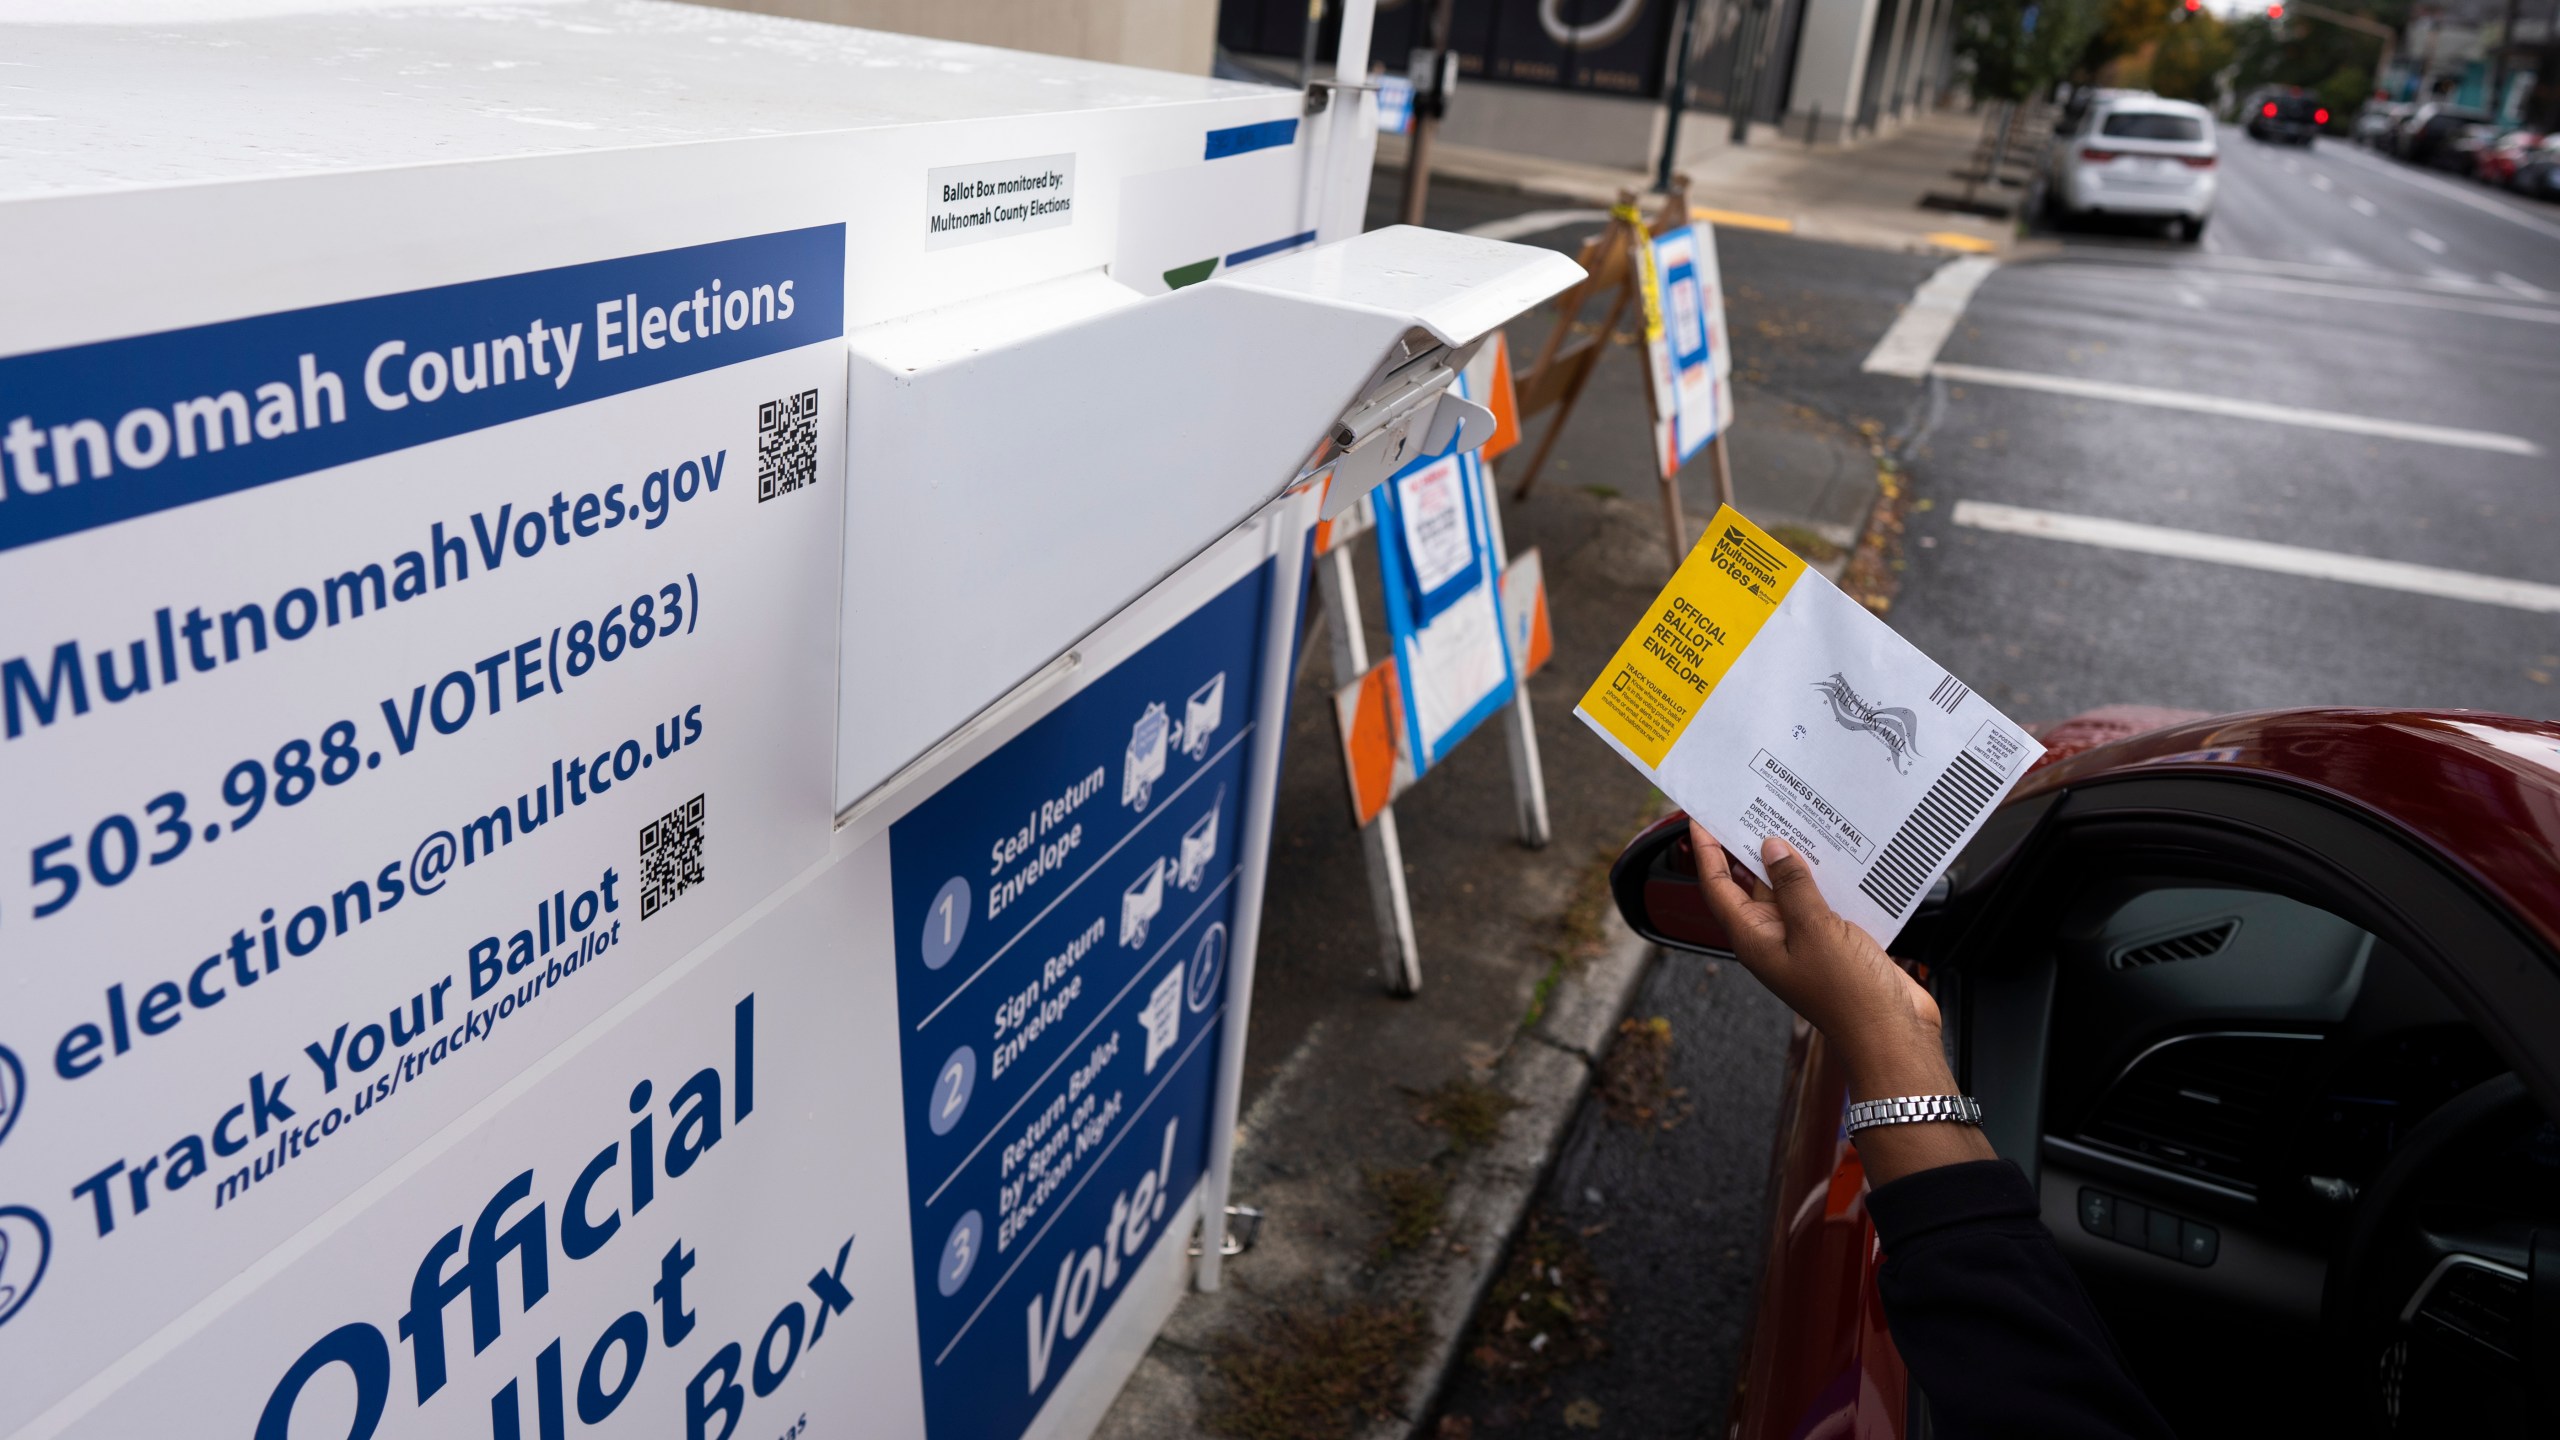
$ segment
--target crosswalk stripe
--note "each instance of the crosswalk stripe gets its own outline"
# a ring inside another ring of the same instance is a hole
[[[2213,415],[2526,456],[2540,456],[2542,448],[2529,439],[2510,435],[2303,408],[2250,400],[2072,377],[1951,363],[1937,363],[1930,372],[1951,381],[2180,410]]]
[[[1915,380],[1923,379],[1976,291],[1998,263],[1989,257],[1967,256],[1943,265],[1918,287],[1907,306],[1862,363],[1863,372],[1901,376]]]
[[[1609,218],[1607,210],[1573,208],[1538,210],[1485,222],[1466,230],[1469,235],[1515,242],[1526,237],[1570,226],[1605,222]]]
[[[2179,559],[2191,560],[2545,613],[2560,613],[2560,585],[2496,577],[2365,556],[2089,516],[1963,499],[1956,504],[1952,518],[1958,526]]]

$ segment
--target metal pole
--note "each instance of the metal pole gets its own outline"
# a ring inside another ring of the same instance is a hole
[[[1525,652],[1512,654],[1516,692],[1507,712],[1505,727],[1506,746],[1511,770],[1520,843],[1529,849],[1543,849],[1551,842],[1552,830],[1544,784],[1542,757],[1537,738],[1527,676],[1523,671],[1527,657]],[[1488,543],[1494,556],[1508,570],[1509,554],[1501,520],[1496,484],[1489,464],[1478,463],[1479,495],[1487,521]],[[1510,631],[1506,611],[1506,643]]]
[[[1438,118],[1445,108],[1444,78],[1448,71],[1447,56],[1454,0],[1435,0],[1428,31],[1428,84],[1415,84],[1413,99],[1412,143],[1409,147],[1400,218],[1405,225],[1421,226],[1424,222],[1429,182],[1430,149]]]
[[[1677,160],[1682,116],[1688,104],[1687,81],[1698,0],[1682,0],[1675,13],[1672,70],[1667,89],[1664,139],[1656,171],[1654,189],[1659,192],[1669,192]]]
[[[1302,30],[1302,42],[1299,72],[1299,87],[1303,92],[1315,79],[1316,54],[1324,7],[1324,0],[1309,0]]]
[[[1395,813],[1390,802],[1360,832],[1380,947],[1381,977],[1390,994],[1410,997],[1421,988],[1418,948]],[[1350,546],[1339,545],[1319,560],[1318,583],[1328,619],[1329,645],[1336,684],[1347,684],[1368,672],[1370,665]]]
[[[1736,45],[1735,80],[1727,100],[1731,114],[1730,142],[1737,146],[1747,145],[1752,112],[1756,105],[1756,85],[1761,57],[1760,53],[1766,8],[1765,0],[1744,7]]]
[[[1366,86],[1375,0],[1340,0],[1341,19],[1332,97],[1319,116],[1324,128],[1322,164],[1312,186],[1319,192],[1313,215],[1320,244],[1354,237],[1364,229],[1375,146],[1375,96]]]
[[[1289,713],[1290,683],[1308,538],[1323,491],[1318,485],[1284,497],[1264,513],[1273,533],[1272,584],[1267,598],[1256,697],[1256,730],[1242,813],[1244,844],[1233,915],[1232,945],[1209,1135],[1210,1151],[1203,1187],[1202,1243],[1194,1278],[1197,1289],[1214,1292],[1220,1286],[1243,1064],[1268,867],[1280,757]]]

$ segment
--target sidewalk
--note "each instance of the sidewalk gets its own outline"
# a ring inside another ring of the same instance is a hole
[[[1960,190],[1953,173],[1964,168],[1982,138],[1982,116],[1945,110],[1921,116],[1890,136],[1845,147],[1814,147],[1781,138],[1771,126],[1756,126],[1747,145],[1732,145],[1725,117],[1693,112],[1683,120],[1678,170],[1691,178],[1691,201],[1719,226],[1779,231],[1810,239],[1892,250],[2005,254],[2018,240],[2014,223],[1919,208],[1926,192]],[[1648,190],[1651,175],[1455,145],[1433,145],[1433,178],[1457,178],[1605,207],[1623,189]],[[1405,137],[1380,136],[1377,164],[1398,183],[1407,152]]]
[[[1622,928],[1605,894],[1606,864],[1661,800],[1572,716],[1574,703],[1668,575],[1635,355],[1608,354],[1531,499],[1510,499],[1527,447],[1501,462],[1503,519],[1513,551],[1538,546],[1546,565],[1555,656],[1531,684],[1555,840],[1534,853],[1516,843],[1505,747],[1493,732],[1472,739],[1398,802],[1425,987],[1410,1001],[1384,994],[1358,835],[1350,822],[1328,697],[1335,683],[1322,642],[1308,646],[1291,718],[1245,1076],[1233,1201],[1265,1212],[1258,1248],[1228,1263],[1223,1292],[1187,1297],[1104,1422],[1109,1440],[1189,1434],[1382,1440],[1414,1434],[1462,1360],[1473,1315],[1576,1119],[1653,955]],[[1855,365],[1935,259],[1736,233],[1722,247],[1740,368],[1732,460],[1745,509],[1810,551],[1853,539],[1877,495],[1877,442],[1907,387],[1871,386]],[[1667,1177],[1750,1233],[1759,1211],[1767,1135],[1756,1131],[1727,1146],[1703,1173]],[[1755,1260],[1738,1255],[1684,1294],[1736,1336],[1748,1317]],[[1453,183],[1434,188],[1433,222],[1460,229],[1535,207],[1520,195]],[[1693,528],[1713,511],[1711,475],[1702,458],[1681,477]],[[1735,1056],[1783,1048],[1783,1013],[1750,1013],[1735,1023],[1760,1028]],[[1372,547],[1358,561],[1374,653],[1385,653]],[[1534,237],[1569,253],[1586,227],[1566,219]],[[1511,327],[1521,354],[1541,337],[1544,315]]]

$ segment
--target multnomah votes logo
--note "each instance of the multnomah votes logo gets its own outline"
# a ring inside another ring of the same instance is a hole
[[[1813,686],[1829,703],[1833,718],[1842,728],[1874,734],[1885,749],[1897,773],[1907,773],[1909,761],[1919,755],[1916,746],[1916,716],[1909,708],[1877,706],[1863,699],[1837,671],[1831,676]]]

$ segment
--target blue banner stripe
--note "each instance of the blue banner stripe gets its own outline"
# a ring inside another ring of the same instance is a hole
[[[844,228],[838,225],[783,232],[290,311],[0,359],[0,552],[824,341],[843,334]]]
[[[1296,117],[1207,131],[1205,160],[1213,160],[1294,143],[1299,123]]]
[[[1310,243],[1314,240],[1316,232],[1311,230],[1232,253],[1226,257],[1225,264],[1231,268],[1277,253]]]

